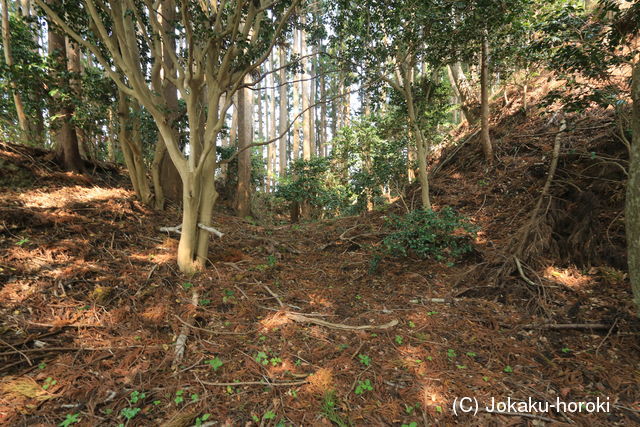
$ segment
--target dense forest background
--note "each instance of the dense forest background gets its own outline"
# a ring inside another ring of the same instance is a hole
[[[316,425],[424,425],[455,420],[451,403],[456,396],[534,396],[541,400],[610,397],[615,408],[606,414],[487,414],[467,422],[574,422],[602,425],[638,423],[637,327],[640,305],[640,64],[638,39],[639,1],[501,0],[226,1],[146,0],[2,0],[2,57],[0,61],[0,221],[0,316],[1,421],[15,423],[170,425]]]

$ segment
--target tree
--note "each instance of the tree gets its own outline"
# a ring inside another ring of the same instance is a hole
[[[76,172],[84,172],[84,167],[83,162],[80,155],[77,135],[72,120],[75,108],[72,101],[72,97],[63,91],[59,91],[54,96],[54,103],[55,107],[52,128],[56,146],[56,156],[61,164],[68,170]],[[55,27],[50,27],[48,37],[50,57],[57,59],[55,72],[61,81],[59,82],[61,87],[69,87],[69,82],[64,71],[67,71],[67,49],[64,35]]]
[[[286,67],[285,69],[286,58],[285,49],[281,46],[279,49],[279,106],[279,132],[280,136],[279,145],[279,177],[281,178],[285,176],[287,164],[287,140],[288,118],[287,92],[286,75]]]
[[[235,204],[235,208],[237,215],[244,218],[251,214],[251,208],[250,204],[251,198],[251,154],[250,147],[253,140],[252,117],[253,105],[251,92],[246,86],[238,91],[238,141],[237,146],[239,154],[238,157],[238,174]],[[248,77],[245,77],[245,82],[248,82]]]
[[[410,131],[417,148],[422,203],[425,209],[431,209],[427,164],[430,146],[420,126],[420,117],[424,111],[418,111],[416,95],[417,82],[415,69],[418,63],[425,63],[430,65],[432,72],[442,66],[445,59],[444,47],[449,45],[446,38],[450,38],[450,24],[446,17],[446,8],[437,2],[423,2],[419,0],[382,2],[373,0],[355,3],[344,0],[337,3],[333,22],[335,29],[334,45],[343,55],[343,61],[355,71],[361,70],[361,81],[369,85],[378,85],[382,81],[402,97],[405,102]],[[431,95],[428,91],[423,94],[427,101]]]
[[[14,65],[11,43],[11,33],[8,7],[7,0],[2,0],[1,4],[2,10],[2,40],[4,48],[4,56],[6,65],[11,69]],[[25,137],[29,135],[29,128],[21,95],[18,91],[15,82],[11,82],[11,87],[16,111],[20,128]]]
[[[72,21],[68,21],[42,0],[35,0],[52,22],[93,54],[109,76],[125,94],[137,99],[154,119],[172,160],[181,178],[183,189],[181,235],[176,258],[181,272],[192,273],[204,268],[207,260],[213,207],[217,198],[214,182],[216,166],[216,143],[234,93],[244,86],[245,77],[265,61],[278,38],[287,30],[290,16],[300,0],[272,3],[264,0],[254,1],[237,0],[231,1],[193,2],[181,1],[177,6],[178,34],[165,32],[160,22],[161,16],[155,4],[150,0],[103,1],[85,0],[80,3],[92,30],[87,36]],[[182,151],[174,132],[167,102],[146,79],[146,70],[135,50],[139,44],[150,50],[154,58],[162,58],[162,46],[176,37],[182,38],[182,49],[169,52],[176,77],[172,77],[173,70],[167,68],[167,61],[153,61],[151,67],[160,67],[176,87],[185,103],[188,123],[188,154]],[[219,104],[225,93],[225,105]]]

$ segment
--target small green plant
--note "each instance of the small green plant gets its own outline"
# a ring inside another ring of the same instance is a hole
[[[409,321],[408,324],[409,328],[415,328],[416,326],[416,325],[413,321]]]
[[[235,294],[233,291],[225,289],[223,292],[224,294],[222,300],[224,304],[229,303],[235,299]]]
[[[185,282],[181,284],[182,288],[186,290],[192,288],[194,285],[192,283],[188,282]]]
[[[31,240],[27,237],[22,237],[18,242],[17,240],[16,245],[21,246],[29,242]]]
[[[502,370],[506,373],[511,373],[513,372],[513,368],[511,366],[508,365]]]
[[[46,368],[47,364],[44,362],[40,362],[38,365],[38,369],[42,370]]]
[[[361,395],[366,391],[372,391],[373,387],[369,379],[367,379],[363,381],[358,381],[357,385],[355,389],[355,394],[357,395]]]
[[[428,316],[432,316],[438,314],[438,312],[436,311],[430,311],[426,313]]]
[[[483,376],[482,379],[483,381],[487,382],[489,381],[489,377],[487,376]]]
[[[461,370],[467,369],[467,366],[465,365],[456,365],[457,368]]]
[[[269,410],[263,415],[262,419],[265,420],[270,420],[275,419],[276,415],[273,411]]]
[[[80,421],[80,415],[81,414],[78,413],[74,414],[67,414],[65,418],[59,425],[61,427],[67,427]]]
[[[408,415],[412,415],[415,411],[415,410],[420,408],[420,404],[419,402],[413,405],[409,405],[405,404],[405,413]]]
[[[43,386],[41,387],[45,390],[47,390],[53,386],[54,386],[57,384],[57,380],[55,380],[51,377],[47,377],[44,382]]]
[[[336,410],[337,403],[335,395],[335,391],[331,390],[325,393],[323,397],[323,401],[321,407],[321,411],[328,420],[334,423],[340,427],[348,427],[350,424],[344,420]]]
[[[365,366],[369,367],[371,363],[371,360],[369,356],[368,355],[360,354],[358,356],[360,363],[361,363]]]
[[[269,255],[267,258],[267,264],[270,268],[274,268],[276,266],[277,262],[277,258],[273,255]]]
[[[408,424],[402,424],[401,427],[417,427],[417,423],[414,421]]]
[[[567,347],[563,347],[561,350],[563,354],[564,353],[567,354],[572,352],[572,349],[571,349]]]
[[[142,393],[138,391],[133,391],[130,396],[130,400],[129,398],[130,403],[135,404],[142,400],[146,397],[146,395],[143,391]]]
[[[269,363],[273,366],[277,366],[278,364],[282,363],[282,359],[278,356],[274,356],[270,358],[269,357],[265,352],[261,351],[259,352],[258,352],[254,358],[255,361],[260,364],[266,367]]]
[[[470,357],[474,358],[478,356],[477,355],[475,352],[468,352],[465,354],[469,357]]]
[[[202,426],[204,422],[206,422],[211,416],[211,414],[207,413],[206,413],[201,416],[196,418],[195,422],[195,426],[198,427]]]
[[[129,421],[137,416],[137,414],[142,410],[138,407],[134,408],[128,407],[127,408],[123,408],[121,411],[121,415]]]
[[[175,404],[180,404],[184,402],[184,398],[183,393],[184,395],[184,390],[180,390],[176,391],[174,400]]]
[[[436,406],[435,409],[437,413],[441,413],[443,412],[443,408],[440,406]]]
[[[382,241],[387,253],[394,256],[404,256],[414,255],[420,258],[432,258],[436,260],[455,259],[473,250],[471,239],[479,229],[462,216],[458,214],[450,207],[445,207],[439,211],[425,210],[415,210],[402,217],[391,215],[386,226],[394,230]]]
[[[456,351],[453,349],[448,349],[447,352],[447,357],[450,358],[455,358],[457,355]]]
[[[205,364],[207,364],[215,371],[217,371],[224,364],[220,358],[216,356],[212,359],[205,361]]]
[[[196,393],[194,393],[190,395],[191,401],[192,402],[197,402],[199,399],[199,395]]]
[[[211,299],[200,299],[198,303],[199,303],[200,306],[207,306],[211,304]]]
[[[399,335],[396,335],[394,341],[395,339],[395,341],[398,345],[402,345],[403,343],[403,337]]]

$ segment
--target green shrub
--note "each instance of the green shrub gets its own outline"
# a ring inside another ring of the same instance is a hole
[[[383,241],[383,245],[387,253],[396,256],[407,256],[412,255],[423,259],[430,258],[438,260],[455,259],[472,250],[471,239],[479,228],[448,206],[439,211],[425,210],[415,210],[402,217],[394,215],[388,219],[387,226],[393,230]]]

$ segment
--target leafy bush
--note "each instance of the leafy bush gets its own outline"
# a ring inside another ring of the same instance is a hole
[[[432,258],[438,260],[455,259],[472,250],[471,238],[479,228],[448,206],[439,211],[425,210],[415,210],[402,217],[394,215],[389,218],[387,226],[395,231],[388,235],[383,241],[386,252],[395,256],[405,256],[414,255],[420,258]]]
[[[332,163],[330,158],[315,157],[309,160],[299,159],[291,163],[287,175],[278,184],[276,195],[287,201],[301,203],[305,202],[315,209],[320,210],[326,214],[338,214],[349,202],[348,191],[337,181],[332,169]]]

